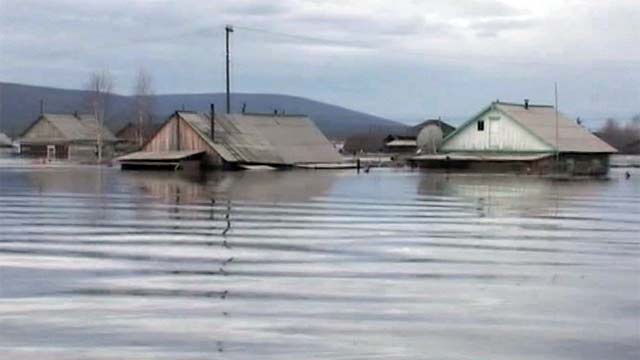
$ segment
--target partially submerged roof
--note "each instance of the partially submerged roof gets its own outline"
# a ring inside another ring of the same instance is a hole
[[[199,132],[202,137],[227,161],[257,164],[279,164],[290,165],[304,163],[326,163],[341,162],[342,158],[330,142],[309,118],[305,116],[254,114],[226,114],[215,116],[215,142],[211,138],[211,121],[207,115],[188,112],[178,112],[177,114]]]
[[[5,134],[1,132],[0,133],[0,147],[10,147],[12,146],[12,142],[10,138]]]
[[[129,154],[120,157],[115,160],[122,162],[133,161],[173,161],[184,160],[204,153],[204,151],[198,151],[184,150],[182,151],[151,152],[146,152],[142,151]]]
[[[497,110],[517,123],[555,151],[563,152],[590,153],[615,153],[617,150],[572,120],[557,112],[557,122],[555,107],[547,105],[530,105],[499,102],[494,102],[478,115],[468,121],[457,129],[445,139],[445,143],[467,126],[475,122],[478,117],[491,110]]]
[[[41,121],[46,121],[53,125],[58,130],[65,140],[72,141],[96,141],[99,130],[102,136],[102,140],[106,142],[112,142],[117,140],[115,136],[106,128],[99,125],[94,115],[86,114],[54,114],[46,113],[41,115],[31,126],[24,131],[22,138],[26,135],[34,125]]]
[[[455,153],[451,153],[447,154],[430,154],[418,155],[411,158],[414,161],[494,161],[498,162],[503,161],[507,162],[514,161],[534,161],[543,159],[553,155],[545,154],[532,154],[526,155],[504,154],[497,153],[485,154]]]
[[[496,102],[495,107],[502,112],[529,130],[540,139],[560,152],[582,152],[615,153],[617,150],[572,120],[559,113],[557,117],[557,128],[556,125],[556,109],[551,106],[529,105],[526,109],[524,105]],[[558,135],[556,139],[556,127]]]

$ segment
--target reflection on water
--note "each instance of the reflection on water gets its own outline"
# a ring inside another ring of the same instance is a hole
[[[610,181],[552,182],[534,177],[454,175],[380,169],[358,175],[351,171],[231,172],[187,176],[167,173],[123,172],[113,169],[85,168],[37,169],[1,168],[0,177],[0,358],[53,359],[137,359],[354,358],[627,359],[638,359],[640,335],[638,325],[640,309],[639,256],[640,172],[627,181],[615,170]]]

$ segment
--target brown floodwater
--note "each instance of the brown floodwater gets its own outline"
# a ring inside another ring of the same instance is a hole
[[[449,175],[407,170],[375,169],[367,174],[350,171],[271,171],[211,173],[200,175],[121,171],[112,168],[80,167],[33,168],[8,165],[0,167],[0,359],[428,359],[638,359],[640,353],[640,170],[613,169],[610,180],[558,182],[532,177],[500,175]],[[632,178],[624,180],[623,171],[632,171]]]

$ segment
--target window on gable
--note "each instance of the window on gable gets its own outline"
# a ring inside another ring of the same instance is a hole
[[[484,124],[485,126],[484,120],[479,120],[477,123],[477,130],[480,131],[484,131]]]

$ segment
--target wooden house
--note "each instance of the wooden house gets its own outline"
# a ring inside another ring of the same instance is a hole
[[[577,175],[601,175],[607,173],[609,165],[609,155],[618,151],[572,120],[557,112],[554,107],[546,105],[531,105],[526,101],[522,104],[496,102],[492,103],[445,138],[437,154],[429,155],[420,155],[412,158],[411,162],[417,166],[443,168],[455,168],[497,171],[506,170],[533,173],[548,173],[557,171]]]
[[[278,167],[304,164],[341,162],[342,158],[330,142],[307,116],[263,114],[230,114],[218,115],[213,119],[207,115],[193,112],[179,111],[173,114],[148,141],[139,152],[123,156],[118,159],[124,169],[156,166],[175,168],[196,162],[205,167],[229,167],[263,165]]]
[[[103,159],[109,159],[113,154],[113,149],[117,139],[108,129],[99,125],[94,115],[84,114],[52,114],[46,113],[40,115],[22,134],[19,139],[20,155],[31,157],[42,158],[49,160],[60,159],[83,162],[96,162],[98,154],[98,137],[100,133],[102,144]]]

